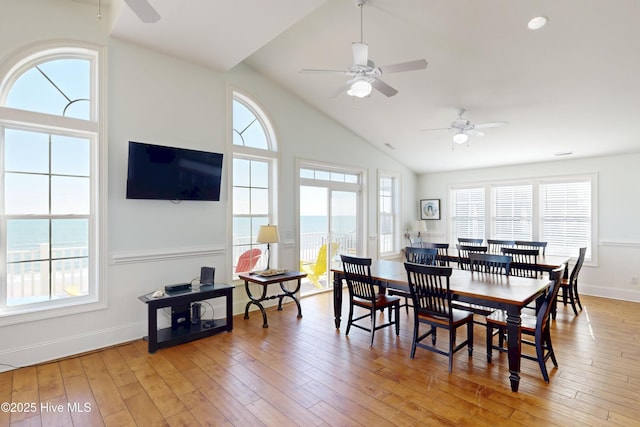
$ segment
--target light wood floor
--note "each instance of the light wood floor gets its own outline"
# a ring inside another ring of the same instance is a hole
[[[376,333],[374,348],[369,346],[368,333],[354,328],[348,337],[333,327],[330,293],[302,299],[303,319],[297,319],[295,305],[287,304],[283,312],[268,309],[269,329],[263,329],[260,314],[252,311],[250,320],[234,317],[234,331],[149,354],[142,340],[76,357],[0,374],[0,402],[35,403],[36,412],[0,412],[0,426],[65,426],[224,425],[247,426],[427,425],[506,426],[640,425],[640,304],[584,297],[585,310],[575,318],[570,308],[561,307],[552,332],[560,368],[550,369],[551,383],[543,383],[537,363],[523,360],[520,393],[510,392],[506,354],[494,355],[494,364],[486,363],[484,330],[476,325],[475,350],[471,360],[464,349],[456,354],[453,374],[448,374],[446,357],[419,349],[414,360],[409,358],[412,328],[409,317],[403,313],[400,338],[389,327]]]

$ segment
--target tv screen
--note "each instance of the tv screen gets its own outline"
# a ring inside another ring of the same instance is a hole
[[[190,200],[219,201],[223,154],[129,141],[129,154],[126,198],[131,199]]]

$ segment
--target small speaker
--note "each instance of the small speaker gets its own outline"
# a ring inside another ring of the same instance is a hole
[[[202,268],[201,266],[200,284],[203,285],[213,285],[214,283],[215,268],[211,267],[207,267],[203,266]]]
[[[200,314],[201,304],[199,303],[192,303],[191,308],[191,320],[192,324],[196,324],[200,323]]]

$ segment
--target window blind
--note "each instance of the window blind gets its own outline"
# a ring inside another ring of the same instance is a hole
[[[453,199],[452,236],[455,239],[459,237],[472,238],[484,238],[485,230],[485,191],[484,187],[478,187],[474,188],[461,188],[452,190]]]
[[[532,214],[532,204],[533,186],[530,184],[522,185],[492,186],[493,210],[492,236],[496,239],[507,240],[532,240],[532,225],[533,221]]]

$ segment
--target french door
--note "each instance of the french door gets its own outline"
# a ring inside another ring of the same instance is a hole
[[[313,169],[302,168],[299,190],[300,207],[299,205],[300,269],[308,274],[301,291],[301,295],[332,289],[330,269],[340,263],[340,254],[349,254],[354,255],[362,253],[362,217],[360,176],[356,173],[321,173],[315,165]],[[305,177],[304,171],[313,172],[312,176]]]

